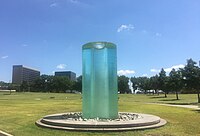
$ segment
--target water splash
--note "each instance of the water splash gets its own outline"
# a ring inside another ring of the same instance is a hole
[[[132,94],[134,94],[133,84],[130,79],[129,77],[129,83],[128,81],[129,89],[130,89]]]

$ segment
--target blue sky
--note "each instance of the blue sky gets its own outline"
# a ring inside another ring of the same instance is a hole
[[[75,71],[80,76],[82,69],[82,45],[88,42],[99,41],[108,41],[117,44],[118,62],[118,73],[128,76],[153,76],[163,67],[166,71],[170,71],[172,67],[177,68],[184,66],[187,59],[192,58],[196,61],[200,61],[200,1],[198,0],[125,0],[35,0],[1,0],[0,9],[0,80],[8,82],[12,80],[12,65],[20,64],[40,70],[42,74],[48,74],[52,75],[54,71],[67,70]]]

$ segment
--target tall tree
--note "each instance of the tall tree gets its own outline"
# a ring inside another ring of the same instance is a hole
[[[139,83],[139,88],[144,91],[145,95],[149,89],[150,91],[150,79],[147,77],[138,77]]]
[[[130,93],[129,87],[128,84],[129,78],[123,75],[121,76],[119,76],[118,79],[118,91],[121,93]]]
[[[154,92],[157,93],[159,96],[159,84],[158,86],[159,82],[158,78],[159,78],[157,74],[154,76],[150,77],[150,88],[156,91]]]
[[[197,63],[191,59],[188,59],[187,62],[186,66],[181,70],[182,72],[183,78],[185,83],[185,87],[188,89],[194,90],[196,93],[197,91],[198,103],[200,103],[200,93],[199,95],[200,91],[199,93],[200,87],[200,68],[197,66],[196,65]]]
[[[73,85],[73,89],[77,91],[82,92],[82,76],[79,76]]]
[[[183,87],[182,76],[181,71],[180,70],[176,71],[177,70],[173,69],[172,70],[169,74],[169,86],[171,90],[175,92],[177,101],[179,99],[178,95],[178,91],[179,93]]]
[[[166,73],[163,68],[162,68],[159,74],[158,83],[158,88],[164,92],[165,92],[165,99],[167,97],[168,89],[166,88],[167,84],[167,78]]]

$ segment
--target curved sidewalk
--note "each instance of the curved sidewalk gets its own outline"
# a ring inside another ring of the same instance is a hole
[[[0,136],[14,136],[12,135],[7,133],[0,130]]]
[[[154,103],[146,103],[149,104],[154,104],[166,106],[176,107],[189,108],[191,109],[200,110],[200,107],[196,105],[180,105],[168,104]]]

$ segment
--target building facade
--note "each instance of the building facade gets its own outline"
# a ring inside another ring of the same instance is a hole
[[[64,76],[68,77],[71,81],[75,81],[76,79],[76,73],[75,73],[71,71],[57,71],[59,72],[55,72],[55,76]]]
[[[31,83],[36,79],[40,77],[40,71],[36,70],[31,68],[25,67],[22,65],[14,65],[13,67],[12,82],[13,83],[18,84],[22,84],[23,81],[25,81],[29,84]]]

